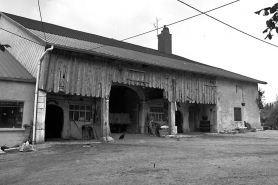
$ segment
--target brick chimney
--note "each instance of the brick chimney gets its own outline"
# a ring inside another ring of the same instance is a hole
[[[169,54],[172,54],[172,39],[171,35],[172,36],[169,31],[169,28],[165,26],[164,25],[163,31],[162,29],[161,34],[158,35],[158,51]]]

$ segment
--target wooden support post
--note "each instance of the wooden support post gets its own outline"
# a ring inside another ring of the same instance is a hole
[[[174,79],[172,79],[172,101],[168,103],[168,122],[170,133],[171,135],[176,134],[177,134],[177,130],[175,124],[175,120],[176,104],[176,80]]]
[[[143,134],[144,132],[145,134],[146,128],[147,125],[145,124],[147,115],[147,102],[145,101],[140,101],[140,105],[139,116],[139,130],[140,128],[139,132]]]
[[[107,98],[101,98],[101,125],[102,137],[103,141],[108,142],[114,142],[114,139],[110,136],[110,132],[109,117],[109,97],[105,97]]]
[[[168,134],[174,135],[172,134],[176,134],[174,127],[175,129],[175,103],[173,102],[169,102],[168,105],[168,122],[170,133]]]

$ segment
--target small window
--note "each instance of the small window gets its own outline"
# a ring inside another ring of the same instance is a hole
[[[90,121],[91,119],[91,114],[92,114],[91,110],[91,106],[77,105],[70,105],[69,118],[70,120],[79,121]]]
[[[0,101],[0,128],[22,128],[23,112],[24,102],[12,101]]]
[[[164,109],[160,107],[150,107],[150,116],[152,116],[155,122],[156,121],[163,121],[165,120],[165,116]]]
[[[239,108],[235,107],[234,110],[234,121],[242,121],[241,108]]]

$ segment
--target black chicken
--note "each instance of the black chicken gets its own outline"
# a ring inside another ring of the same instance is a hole
[[[120,139],[124,139],[125,134],[123,134],[118,138]]]

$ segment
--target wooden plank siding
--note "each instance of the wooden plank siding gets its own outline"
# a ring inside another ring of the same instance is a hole
[[[36,77],[37,69],[37,64],[39,59],[44,52],[45,48],[39,39],[36,40],[28,31],[24,31],[24,28],[19,28],[21,27],[4,16],[1,16],[0,22],[1,28],[2,28],[8,31],[5,31],[1,29],[0,30],[0,34],[1,44],[9,44],[12,48],[8,48],[9,52],[22,64],[33,77]],[[18,36],[15,35],[20,35]],[[28,40],[25,39],[30,39]]]
[[[47,54],[44,60],[41,68],[40,89],[56,93],[60,91],[59,87],[63,87],[65,94],[78,95],[93,97],[99,97],[103,98],[110,95],[111,86],[113,82],[115,83],[140,86],[152,88],[158,88],[165,91],[165,97],[170,101],[185,102],[205,104],[216,104],[216,91],[215,87],[216,81],[215,77],[198,74],[182,71],[172,70],[154,66],[143,65],[135,63],[114,60],[106,58],[66,51],[53,50],[53,52]]]

